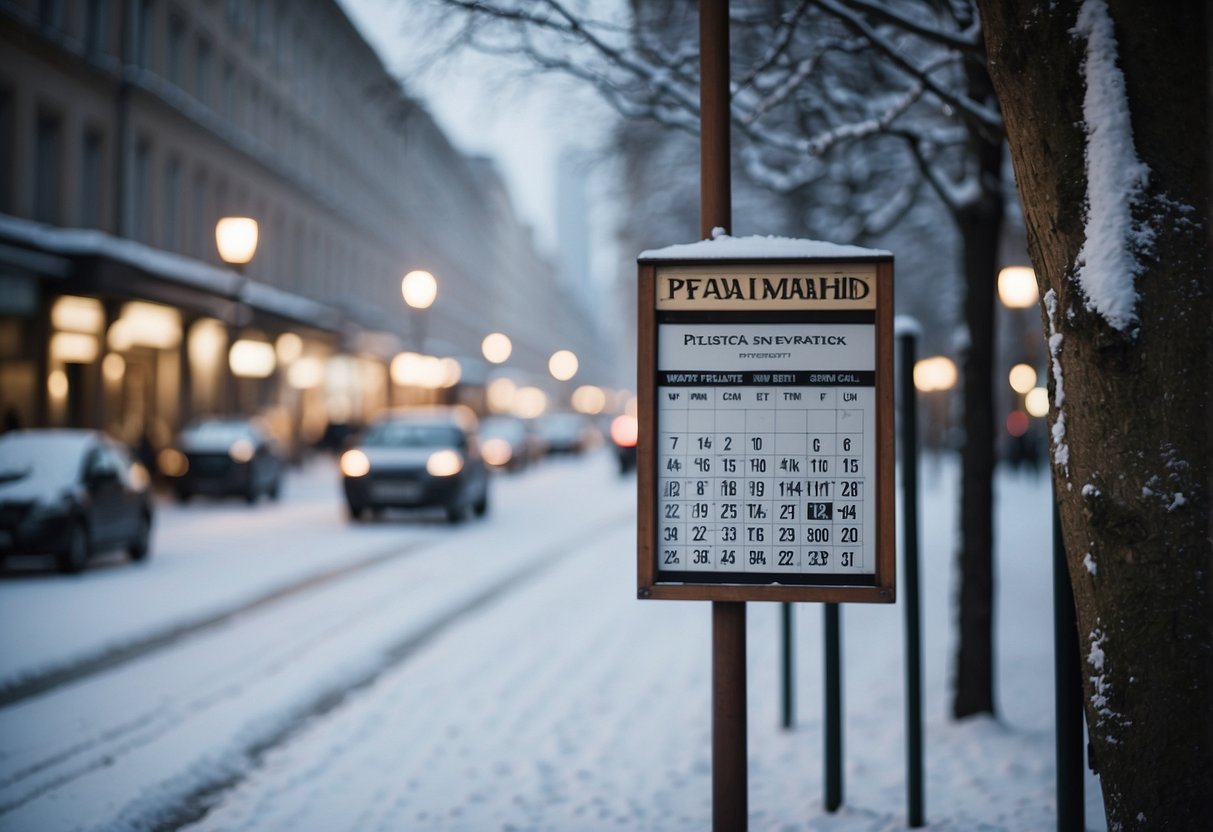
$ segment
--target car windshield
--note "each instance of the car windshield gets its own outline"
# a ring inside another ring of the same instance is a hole
[[[60,487],[77,479],[81,468],[81,461],[90,440],[86,434],[70,433],[14,432],[0,436],[0,484],[18,481],[35,488]]]
[[[479,432],[481,438],[503,437],[512,440],[522,439],[526,430],[520,422],[508,419],[490,418],[481,422]]]
[[[239,439],[253,439],[253,433],[248,423],[241,421],[214,421],[194,424],[185,429],[182,433],[182,441],[192,444],[225,448]]]
[[[449,425],[406,421],[389,421],[372,426],[365,435],[361,444],[370,447],[415,447],[419,448],[440,447],[458,447],[462,445],[462,432],[457,428]]]

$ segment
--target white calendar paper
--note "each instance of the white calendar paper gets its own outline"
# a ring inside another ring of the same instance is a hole
[[[722,312],[708,317],[671,312],[658,324],[656,381],[657,567],[660,580],[757,584],[872,585],[876,568],[873,448],[866,447],[875,433],[875,327],[861,313],[848,316],[808,314],[775,323],[754,314]]]

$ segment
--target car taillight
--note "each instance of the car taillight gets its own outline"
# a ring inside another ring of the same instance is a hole
[[[638,432],[638,422],[635,416],[624,414],[616,417],[611,423],[610,434],[613,442],[620,447],[633,447],[637,444]]]

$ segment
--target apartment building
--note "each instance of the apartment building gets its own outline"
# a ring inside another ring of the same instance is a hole
[[[579,352],[583,380],[608,377],[610,350],[515,214],[502,181],[487,161],[463,156],[401,83],[392,77],[334,0],[0,0],[0,407],[22,424],[91,425],[129,439],[165,436],[195,415],[236,411],[285,413],[293,431],[309,438],[329,421],[365,419],[391,403],[458,399],[480,407],[490,371],[549,386],[546,358],[561,347]],[[216,222],[225,215],[256,218],[260,239],[252,261],[239,269],[221,261],[215,242]],[[392,379],[390,364],[404,350],[450,360],[442,380]],[[438,278],[438,299],[428,310],[411,310],[401,300],[401,276],[423,268]],[[516,347],[506,368],[492,368],[479,356],[481,339],[495,330],[509,335]],[[234,353],[264,359],[242,366]],[[551,387],[554,403],[569,391]]]

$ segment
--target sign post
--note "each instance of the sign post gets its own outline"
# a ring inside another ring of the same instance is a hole
[[[641,598],[724,601],[894,602],[895,594],[894,548],[892,258],[888,253],[806,241],[725,238],[642,253],[640,260],[639,485],[638,594]]]

